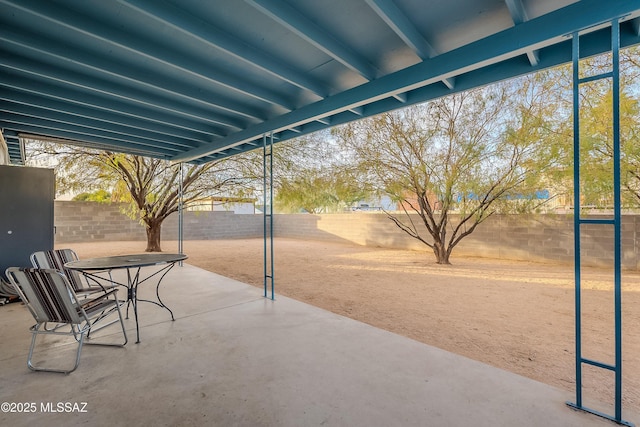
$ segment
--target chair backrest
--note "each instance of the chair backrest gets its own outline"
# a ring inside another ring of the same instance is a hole
[[[38,323],[48,322],[78,324],[85,320],[77,303],[77,299],[66,277],[59,271],[51,269],[23,268],[11,267],[6,270],[6,275],[14,286]]]
[[[79,259],[76,253],[71,249],[58,249],[54,250],[33,252],[30,257],[33,268],[46,269],[52,269],[60,271],[66,276],[74,291],[78,292],[82,292],[86,287],[84,283],[81,279],[81,274],[77,271],[64,268],[64,264],[68,262],[75,261]]]

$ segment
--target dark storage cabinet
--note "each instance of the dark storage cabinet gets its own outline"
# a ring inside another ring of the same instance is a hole
[[[6,279],[4,273],[6,268],[12,266],[30,266],[29,256],[33,251],[53,249],[54,241],[54,207],[55,185],[54,173],[52,169],[11,166],[1,165],[0,170],[0,276]]]

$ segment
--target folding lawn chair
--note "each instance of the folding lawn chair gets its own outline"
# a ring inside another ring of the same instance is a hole
[[[114,346],[123,346],[128,342],[119,302],[116,296],[117,289],[112,289],[93,297],[83,299],[79,301],[74,290],[66,276],[56,270],[50,269],[43,269],[10,267],[6,271],[6,275],[15,288],[37,322],[31,327],[32,339],[27,361],[28,368],[35,371],[43,371],[69,373],[75,370],[79,364],[82,348],[86,335],[87,344]],[[75,363],[71,369],[60,369],[33,365],[32,360],[37,336],[42,334],[63,335],[73,336],[78,344]],[[112,311],[117,311],[124,340],[122,344],[117,344],[90,341],[89,334],[97,328]],[[48,328],[47,323],[57,324],[52,328]],[[63,330],[64,326],[69,328],[68,332]]]

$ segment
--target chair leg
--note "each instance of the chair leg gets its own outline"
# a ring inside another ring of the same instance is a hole
[[[30,370],[35,371],[42,371],[68,374],[76,370],[79,365],[83,345],[85,342],[85,337],[91,330],[92,325],[88,325],[83,328],[75,328],[72,325],[69,333],[56,332],[61,325],[52,330],[47,328],[46,324],[38,323],[31,328],[32,338],[27,360],[27,365]],[[38,335],[62,335],[73,336],[77,342],[77,348],[75,362],[71,369],[58,369],[41,366],[35,366],[32,361],[37,341]],[[119,303],[116,301],[114,304],[117,310],[124,340],[123,344],[113,343],[115,344],[107,343],[93,342],[87,341],[86,344],[106,346],[113,346],[122,347],[127,344],[128,340],[122,314]],[[117,322],[117,320],[109,323],[110,324]],[[39,330],[42,326],[44,330]]]
[[[115,319],[104,324],[100,323],[98,327],[95,328],[91,327],[87,334],[87,339],[91,339],[91,333],[96,332],[113,324],[119,321],[118,319]],[[109,315],[117,309],[111,308],[104,311],[94,320],[93,319],[92,325],[100,322]],[[89,344],[88,340],[86,344]]]
[[[41,324],[36,324],[32,329],[32,338],[27,361],[27,365],[30,370],[35,371],[40,371],[60,373],[68,374],[76,370],[79,364],[84,338],[84,331],[80,331],[80,337],[77,341],[78,345],[77,347],[76,358],[74,366],[70,369],[59,369],[47,368],[40,366],[34,366],[32,362],[33,355],[36,344],[37,336],[41,334],[39,328]]]
[[[104,343],[92,341],[87,340],[86,344],[89,345],[112,346],[122,347],[127,344],[128,340],[120,306],[119,301],[116,300],[115,304],[114,304],[116,308],[118,313],[119,321],[121,325],[124,341],[122,344],[112,343]],[[87,336],[89,337],[92,330],[95,331],[99,330],[105,327],[117,322],[116,320],[110,322],[105,325],[101,325],[97,328],[94,329],[92,324],[88,331]],[[99,319],[103,318],[101,315]]]

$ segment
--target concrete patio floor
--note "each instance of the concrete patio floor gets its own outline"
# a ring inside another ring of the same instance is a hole
[[[25,426],[89,425],[94,426],[515,426],[611,426],[615,423],[567,408],[565,401],[573,399],[573,394],[278,295],[275,302],[262,297],[260,289],[187,265],[173,269],[162,284],[160,294],[177,318],[172,323],[168,312],[154,305],[140,303],[141,344],[135,344],[135,322],[127,319],[129,342],[123,349],[85,345],[78,370],[68,375],[28,371],[25,359],[31,339],[27,328],[34,322],[24,306],[18,303],[0,307],[1,339],[0,402],[35,403],[33,413],[0,413],[0,425]],[[50,412],[61,401],[86,412]],[[141,285],[140,298],[153,294],[154,286]],[[56,345],[56,354],[74,349],[69,345]],[[637,423],[640,418],[625,411],[624,419]]]

